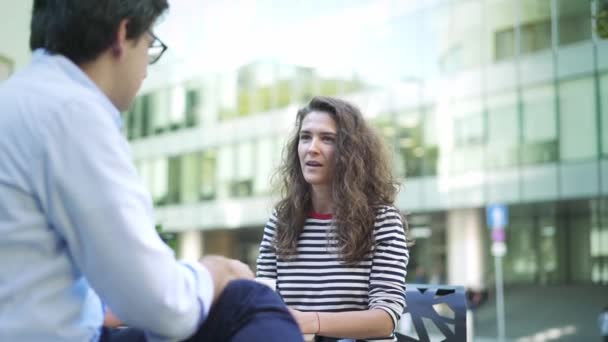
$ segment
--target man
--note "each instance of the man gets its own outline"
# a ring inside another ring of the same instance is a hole
[[[207,257],[200,262],[179,262],[155,232],[151,201],[138,177],[130,156],[128,143],[120,133],[120,111],[128,109],[146,74],[148,63],[157,61],[166,48],[151,31],[154,22],[168,7],[167,0],[35,0],[33,6],[30,45],[34,51],[31,64],[0,86],[0,283],[0,341],[97,341],[168,340],[234,341],[301,341],[302,337],[293,319],[274,291],[247,279],[253,278],[251,271],[241,262],[220,257]],[[106,306],[131,328],[116,330],[101,327]]]

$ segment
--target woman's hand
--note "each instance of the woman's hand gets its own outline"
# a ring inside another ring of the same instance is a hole
[[[319,332],[320,325],[318,313],[314,312],[304,312],[289,308],[289,310],[294,317],[300,328],[303,334],[318,334]]]

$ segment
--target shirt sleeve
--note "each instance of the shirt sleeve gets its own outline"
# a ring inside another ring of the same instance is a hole
[[[273,244],[276,228],[276,216],[274,211],[266,224],[264,229],[263,236],[259,249],[259,253],[256,264],[256,277],[275,279],[277,278],[277,266],[275,250]]]
[[[406,242],[401,216],[395,207],[385,207],[380,209],[376,219],[374,233],[376,242],[373,255],[372,267],[370,276],[369,309],[381,309],[386,311],[390,316],[395,327],[405,307],[405,282],[406,270],[409,258],[409,253]]]
[[[101,106],[89,101],[76,100],[61,107],[61,113],[52,113],[41,134],[44,146],[42,179],[38,186],[43,187],[41,203],[52,229],[56,230],[66,244],[78,274],[84,275],[94,290],[119,318],[129,325],[140,328],[159,339],[184,339],[193,334],[209,310],[214,286],[209,272],[201,265],[178,262],[172,250],[162,242],[155,230],[151,200],[134,167],[128,143],[121,133],[113,115]]]

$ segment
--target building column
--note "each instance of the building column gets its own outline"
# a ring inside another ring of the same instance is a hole
[[[203,244],[202,231],[198,230],[191,230],[178,233],[178,258],[182,259],[195,261],[200,259],[203,253]]]
[[[486,286],[486,280],[484,276],[485,264],[485,258],[483,238],[483,229],[485,229],[482,212],[480,209],[458,209],[448,211],[447,218],[447,259],[448,265],[447,269],[448,283],[455,285],[461,285],[467,288],[478,289],[484,289]]]

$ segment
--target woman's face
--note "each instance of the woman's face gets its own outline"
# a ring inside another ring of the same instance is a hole
[[[305,180],[313,186],[332,185],[335,170],[336,158],[336,152],[337,130],[336,123],[329,113],[318,111],[312,111],[304,117],[299,133],[298,152],[302,173]]]

